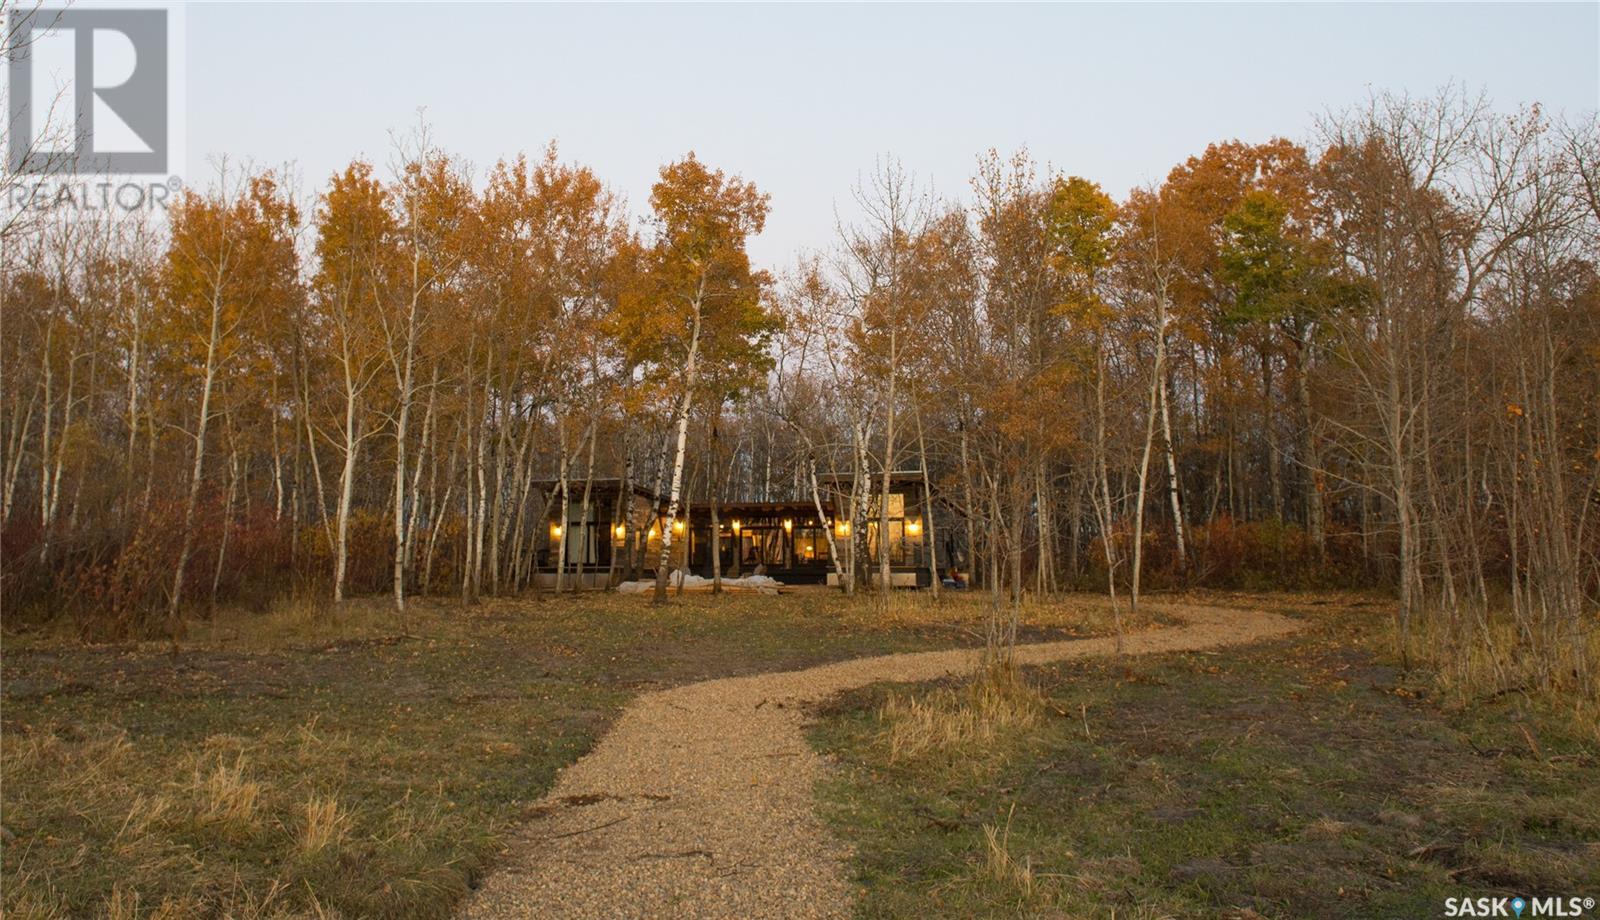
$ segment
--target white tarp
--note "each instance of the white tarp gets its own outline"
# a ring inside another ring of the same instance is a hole
[[[751,590],[758,593],[776,595],[782,583],[768,576],[762,575],[751,575],[735,578],[723,577],[722,584],[724,588]],[[701,577],[684,571],[680,569],[673,572],[669,577],[669,586],[675,589],[681,585],[685,591],[710,591],[713,586],[713,579]],[[655,587],[655,580],[646,580],[622,582],[615,589],[620,593],[645,593],[653,591]]]

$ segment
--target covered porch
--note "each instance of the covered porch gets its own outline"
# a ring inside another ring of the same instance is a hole
[[[819,518],[814,502],[730,502],[717,506],[720,541],[713,538],[710,504],[697,504],[686,509],[690,535],[688,550],[689,569],[696,574],[709,577],[713,570],[713,553],[720,547],[721,572],[729,577],[761,573],[791,584],[822,583],[833,569],[826,530],[828,517]],[[824,504],[825,513],[833,509]]]

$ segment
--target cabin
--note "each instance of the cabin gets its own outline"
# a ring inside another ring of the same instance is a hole
[[[683,503],[673,528],[673,566],[707,578],[713,575],[713,553],[719,553],[724,577],[763,573],[786,584],[838,584],[835,554],[846,569],[853,526],[864,526],[865,538],[859,544],[858,570],[865,568],[867,582],[877,584],[880,518],[876,490],[858,525],[851,508],[849,475],[819,477],[820,500],[720,501],[715,510],[720,540],[712,534],[713,507],[706,501]],[[626,580],[652,577],[660,554],[660,527],[668,508],[655,503],[649,489],[633,486],[624,497],[624,484],[616,478],[568,481],[565,521],[559,481],[536,482],[547,506],[545,533],[537,554],[536,584],[554,588],[559,571],[563,587],[606,588]],[[891,473],[887,548],[892,587],[925,588],[930,582],[927,560],[929,515],[920,471]],[[582,502],[587,485],[589,497],[587,516]]]
[[[562,496],[560,480],[539,480],[533,485],[546,504],[545,527],[537,548],[534,583],[541,588],[555,588],[559,570],[563,587],[608,588],[629,577],[643,551],[638,537],[649,528],[659,553],[659,529],[650,490],[635,486],[623,497],[624,482],[617,478],[596,479],[567,481],[566,516],[562,520]],[[584,506],[586,488],[588,493],[587,516]]]

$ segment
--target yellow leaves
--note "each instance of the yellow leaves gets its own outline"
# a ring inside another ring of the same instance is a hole
[[[1508,418],[1513,417],[1519,418],[1524,416],[1523,409],[1517,404],[1513,402],[1506,402],[1506,413]]]
[[[181,373],[207,363],[209,350],[214,365],[232,355],[256,331],[299,297],[298,260],[294,237],[299,220],[298,210],[270,172],[247,177],[245,193],[201,195],[187,191],[171,211],[168,249],[163,264],[162,281],[171,310],[161,311],[156,336],[168,338]]]
[[[1057,180],[1052,191],[1049,216],[1051,236],[1068,271],[1081,272],[1090,278],[1110,261],[1110,240],[1116,214],[1116,204],[1101,189],[1098,184],[1074,176]]]
[[[372,166],[357,159],[331,178],[329,186],[321,197],[317,218],[317,239],[314,245],[319,267],[313,283],[323,296],[348,302],[366,300],[362,292],[384,274],[374,263],[390,242],[395,227],[389,211],[388,193],[374,176]]]
[[[753,184],[705,166],[692,155],[663,167],[650,195],[656,234],[647,269],[637,281],[639,289],[619,298],[615,327],[623,332],[628,352],[635,361],[669,367],[683,360],[697,320],[700,332],[698,344],[709,379],[725,367],[756,368],[763,363],[765,341],[780,327],[762,295],[768,276],[752,271],[746,249],[747,239],[763,228],[769,201]]]

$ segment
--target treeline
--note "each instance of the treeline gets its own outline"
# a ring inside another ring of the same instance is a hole
[[[281,592],[376,593],[509,594],[530,586],[553,502],[588,504],[595,478],[615,477],[660,496],[669,525],[685,501],[814,498],[827,474],[843,474],[859,517],[897,470],[925,470],[938,515],[930,567],[959,569],[1006,600],[1095,583],[1133,603],[1152,584],[1394,586],[1405,648],[1440,643],[1495,663],[1534,661],[1533,679],[1592,687],[1600,588],[1600,140],[1593,120],[1555,121],[1533,107],[1508,117],[1452,91],[1425,101],[1384,96],[1321,123],[1310,144],[1220,142],[1118,201],[1089,180],[991,151],[957,201],[936,198],[893,161],[880,163],[853,193],[859,215],[832,243],[774,274],[751,267],[745,242],[761,231],[770,202],[753,184],[688,157],[663,168],[640,221],[594,173],[555,154],[500,163],[481,177],[416,133],[383,172],[361,161],[330,177],[310,204],[278,174],[226,172],[205,192],[186,192],[160,228],[126,215],[9,225],[4,286],[3,531],[6,626],[71,616],[91,638],[181,630],[184,613],[227,603],[267,604]]]

